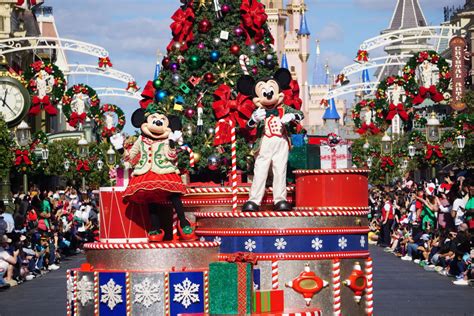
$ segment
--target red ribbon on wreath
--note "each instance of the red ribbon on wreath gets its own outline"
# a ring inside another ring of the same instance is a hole
[[[356,131],[357,133],[362,135],[368,132],[373,133],[371,134],[375,135],[381,132],[379,128],[375,126],[373,122],[369,124],[365,123],[362,123],[361,128],[360,128]]]
[[[29,157],[29,151],[27,150],[23,150],[17,149],[15,152],[16,157],[15,161],[15,165],[18,166],[23,162],[27,165],[32,165],[32,163]]]
[[[246,45],[250,45],[252,41],[257,44],[263,40],[264,36],[264,31],[263,26],[266,22],[268,17],[265,12],[265,8],[263,4],[255,0],[243,0],[240,9],[242,23],[242,27],[246,32],[247,37],[246,41]],[[273,44],[273,37],[272,42]]]
[[[174,22],[170,26],[173,35],[173,39],[169,44],[167,48],[168,52],[172,50],[173,46],[176,42],[184,43],[179,50],[184,51],[187,49],[187,43],[193,41],[194,37],[193,31],[193,24],[195,17],[192,7],[188,7],[184,10],[180,8],[173,14],[172,18]]]
[[[107,128],[108,127],[103,127],[102,133],[102,137],[109,137],[113,135],[115,133],[116,129],[115,127]]]
[[[390,156],[385,156],[381,158],[381,168],[384,169],[388,166],[393,167],[394,165],[394,163]]]
[[[438,103],[444,100],[444,98],[443,94],[438,91],[435,85],[432,85],[428,88],[424,87],[420,87],[419,92],[415,97],[413,101],[413,104],[417,105],[423,103],[425,99],[429,97],[430,98],[436,103]]]
[[[82,170],[86,171],[90,171],[90,169],[89,165],[88,160],[84,159],[85,160],[80,159],[77,161],[76,170],[76,171],[80,171]]]
[[[403,121],[407,121],[409,118],[408,113],[406,112],[402,103],[400,103],[397,105],[396,105],[392,103],[389,106],[389,112],[385,120],[392,121],[396,114],[398,114]]]
[[[432,155],[434,154],[440,158],[444,157],[443,156],[441,149],[439,145],[433,145],[427,144],[427,149],[425,157],[425,159],[431,159]]]
[[[114,65],[111,62],[110,58],[108,56],[106,57],[99,57],[99,59],[98,64],[99,68],[104,68],[111,67]]]
[[[154,87],[152,81],[148,81],[143,90],[141,94],[142,99],[143,98],[139,103],[141,107],[141,108],[146,109],[149,104],[153,102],[156,91]]]
[[[82,93],[84,94],[88,94],[89,92],[87,87],[79,85],[75,85],[74,84],[73,89],[74,94]]]
[[[292,80],[289,85],[290,89],[285,90],[283,91],[284,95],[284,99],[283,102],[284,104],[292,107],[298,110],[300,110],[302,105],[302,101],[300,97],[299,98],[300,93],[300,89],[297,80]]]
[[[44,62],[42,61],[37,61],[30,64],[30,65],[32,69],[36,72],[39,72],[42,68],[44,66]]]
[[[71,114],[68,122],[70,126],[75,128],[78,124],[79,123],[83,124],[86,118],[86,113],[84,112],[80,114],[79,114],[76,112],[72,112]]]
[[[368,62],[368,52],[365,50],[358,50],[357,54],[356,59],[358,62]]]
[[[51,103],[49,96],[45,95],[42,99],[37,96],[33,96],[32,101],[32,106],[29,111],[29,114],[35,116],[40,113],[43,108],[46,113],[47,113],[52,116],[57,115],[57,110]]]

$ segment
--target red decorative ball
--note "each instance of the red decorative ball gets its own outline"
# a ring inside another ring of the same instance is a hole
[[[240,46],[236,44],[233,44],[230,48],[230,52],[235,55],[238,55],[240,52]]]
[[[206,33],[210,31],[212,27],[212,26],[211,22],[207,19],[204,19],[200,21],[198,27],[198,31],[201,33]]]
[[[206,83],[210,84],[214,83],[215,79],[213,74],[211,73],[207,73],[204,75],[204,79]]]
[[[185,112],[185,116],[190,119],[193,117],[194,117],[195,113],[195,110],[192,108],[188,108]]]
[[[253,75],[257,75],[258,73],[258,68],[255,66],[253,66],[252,69],[252,73]]]
[[[172,60],[168,57],[164,57],[162,61],[162,65],[164,68],[168,68],[169,65],[171,61]]]
[[[231,10],[231,9],[230,5],[226,4],[223,4],[221,8],[221,11],[225,14],[229,13]]]

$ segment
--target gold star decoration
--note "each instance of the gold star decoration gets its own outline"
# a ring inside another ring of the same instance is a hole
[[[236,66],[234,65],[228,68],[226,64],[225,63],[221,66],[222,65],[217,65],[217,67],[219,70],[218,77],[226,84],[228,83],[233,86],[235,83],[233,79],[233,77],[235,77],[239,75],[235,70]]]
[[[198,10],[203,9],[201,8],[206,9],[207,9],[207,5],[210,5],[211,3],[211,1],[209,0],[198,0],[199,5],[197,9]]]

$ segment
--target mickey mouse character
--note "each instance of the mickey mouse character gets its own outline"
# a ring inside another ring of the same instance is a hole
[[[286,211],[291,210],[291,204],[287,202],[286,182],[287,166],[290,144],[287,131],[287,124],[301,121],[304,117],[302,112],[283,104],[284,95],[282,91],[288,89],[292,79],[291,74],[287,69],[282,68],[277,70],[273,77],[256,81],[247,75],[241,77],[237,83],[237,88],[240,93],[253,97],[253,102],[257,107],[247,124],[247,128],[257,128],[257,135],[256,154],[254,172],[254,179],[251,187],[249,200],[242,206],[244,212],[258,211],[264,192],[269,169],[272,165],[273,177],[273,189],[274,211]]]
[[[182,139],[181,122],[178,117],[162,113],[157,105],[152,103],[145,110],[141,108],[136,110],[132,116],[133,127],[140,128],[142,133],[125,156],[125,161],[131,163],[134,168],[131,179],[122,197],[125,203],[131,202],[139,204],[148,204],[153,232],[157,230],[158,234],[150,236],[150,241],[163,241],[164,232],[160,225],[158,216],[159,206],[155,204],[169,198],[178,216],[178,230],[180,234],[181,240],[195,240],[194,226],[185,217],[180,195],[186,192],[186,186],[182,181],[176,164],[177,158],[175,143]],[[113,136],[111,141],[115,148],[119,149],[124,140],[117,136]]]

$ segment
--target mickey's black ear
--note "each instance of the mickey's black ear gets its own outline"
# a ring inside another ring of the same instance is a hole
[[[239,78],[237,84],[237,90],[242,94],[247,96],[251,96],[255,94],[255,81],[252,77],[248,75],[244,75]]]
[[[181,119],[177,116],[173,115],[169,115],[168,117],[169,123],[169,127],[173,132],[177,130],[181,130],[182,128],[182,124]]]
[[[141,126],[145,121],[145,109],[141,108],[138,108],[132,115],[132,119],[131,117],[132,125],[136,128],[140,128]]]
[[[291,74],[289,70],[284,68],[281,68],[277,70],[273,77],[279,84],[281,90],[284,90],[289,89],[289,85],[292,79],[292,78]]]

